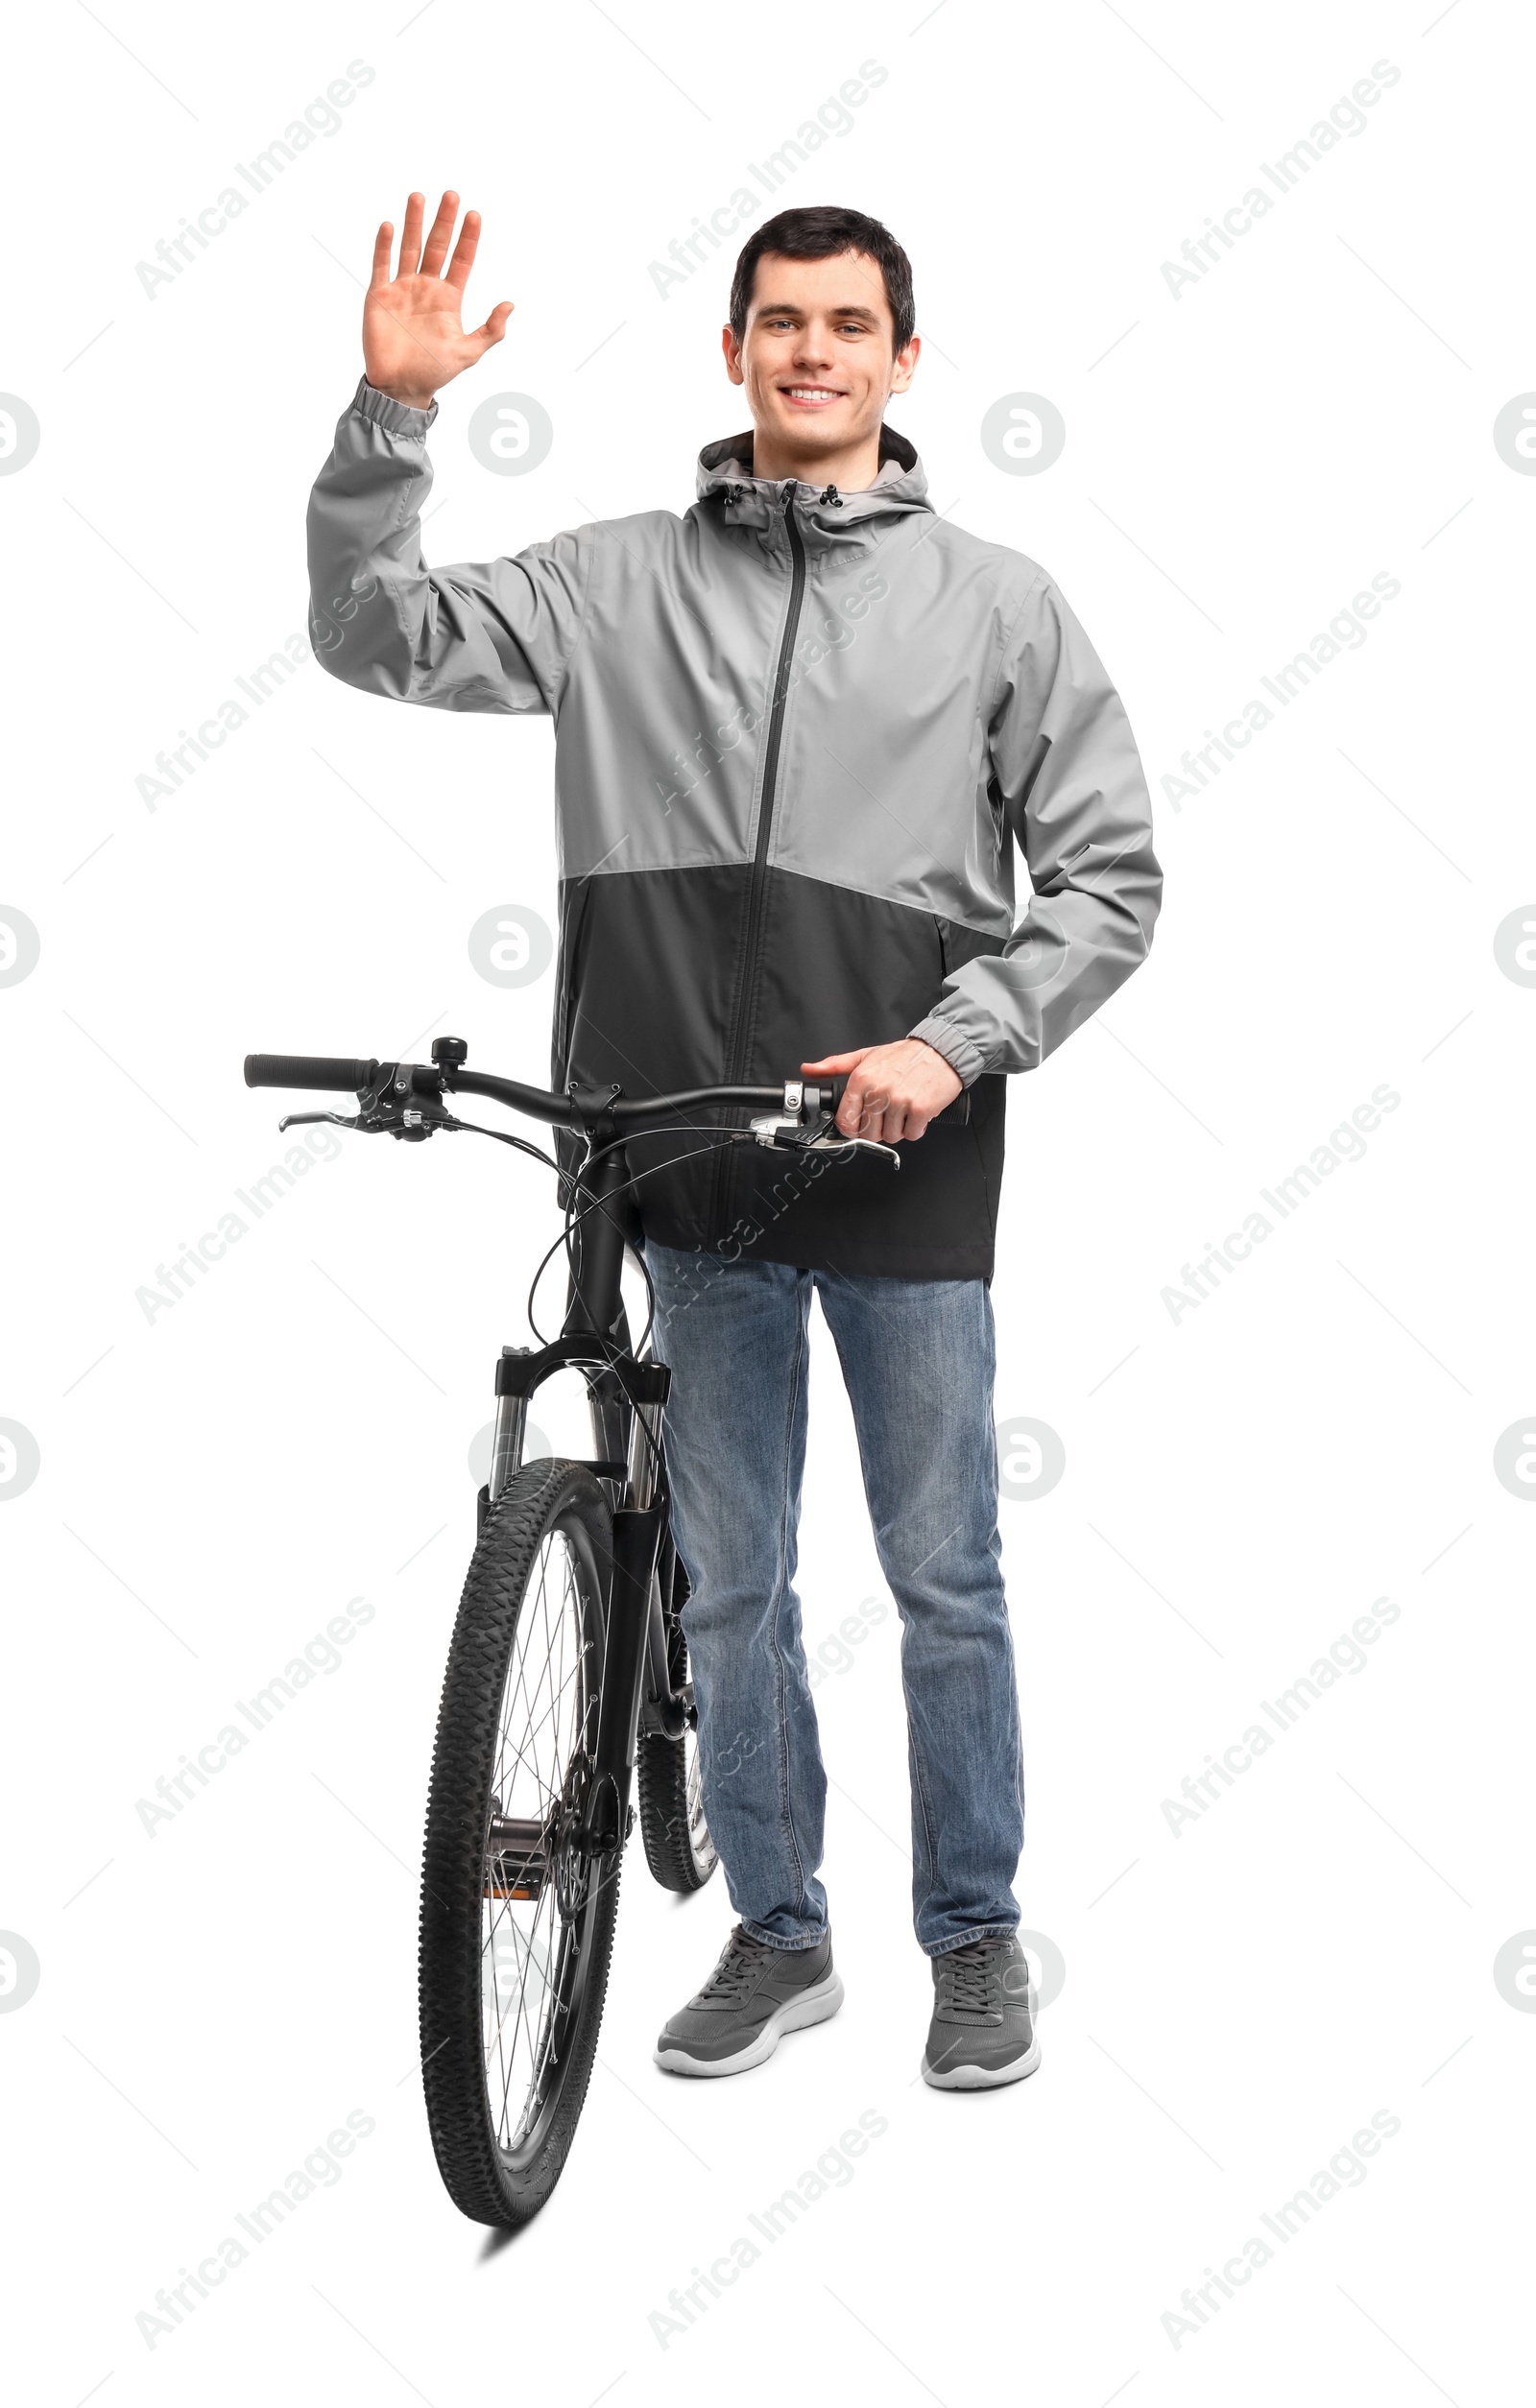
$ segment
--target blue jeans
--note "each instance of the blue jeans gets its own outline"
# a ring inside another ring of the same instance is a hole
[[[677,1252],[648,1243],[644,1254],[657,1293],[655,1350],[675,1371],[665,1426],[674,1536],[692,1590],[682,1617],[695,1690],[704,1804],[735,1910],[751,1936],[788,1951],[816,1945],[828,1924],[821,1881],[826,1785],[794,1583],[807,1418],[807,1334],[812,1291],[819,1293],[853,1411],[867,1501],[881,1566],[899,1609],[909,1748],[916,1937],[929,1955],[1017,1930],[1020,1913],[1011,1888],[1023,1840],[1023,1785],[1016,1673],[999,1563],[992,1309],[982,1281],[907,1281]]]

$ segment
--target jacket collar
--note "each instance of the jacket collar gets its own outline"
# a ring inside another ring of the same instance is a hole
[[[870,489],[823,501],[827,489],[793,479],[762,480],[752,475],[753,435],[751,429],[707,445],[699,456],[696,491],[701,502],[730,494],[729,521],[759,529],[770,529],[777,514],[793,504],[804,531],[834,541],[840,534],[873,518],[931,509],[925,477],[914,446],[904,437],[882,424],[879,444],[880,467]]]

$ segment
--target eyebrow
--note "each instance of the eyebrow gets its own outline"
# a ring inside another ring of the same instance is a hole
[[[873,325],[878,324],[878,313],[861,304],[833,305],[826,314],[835,318],[857,318]],[[806,312],[797,304],[786,302],[773,302],[757,305],[756,314],[759,316],[778,315],[804,316]]]

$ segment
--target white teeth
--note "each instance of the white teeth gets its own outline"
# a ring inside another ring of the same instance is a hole
[[[786,389],[790,397],[812,400],[833,400],[842,396],[831,389],[798,387]]]

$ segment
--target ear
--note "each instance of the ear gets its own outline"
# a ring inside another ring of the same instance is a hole
[[[891,389],[892,393],[905,392],[910,386],[922,352],[922,338],[915,334],[910,341],[895,357]]]
[[[744,384],[744,374],[741,368],[741,346],[729,322],[722,328],[722,348],[727,373],[730,381],[738,386]]]

